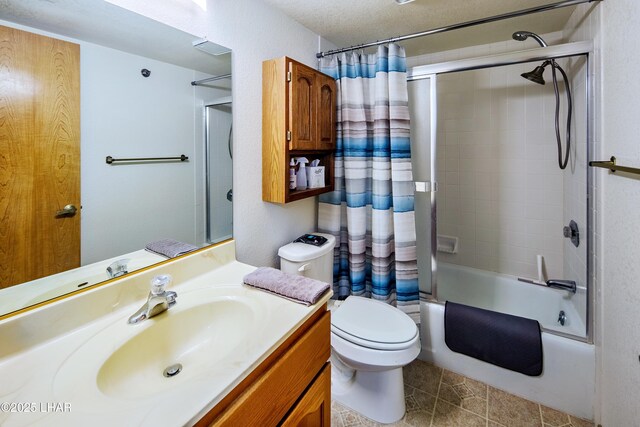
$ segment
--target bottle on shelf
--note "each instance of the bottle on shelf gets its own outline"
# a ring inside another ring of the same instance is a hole
[[[307,181],[306,164],[310,162],[307,158],[303,157],[297,158],[297,163],[299,166],[297,176],[297,183],[296,190],[307,190]]]
[[[292,157],[290,161],[289,168],[289,189],[291,190],[295,190],[297,186],[296,171],[296,163],[294,158]]]

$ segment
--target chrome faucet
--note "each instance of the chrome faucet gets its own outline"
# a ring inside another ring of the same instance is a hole
[[[574,293],[576,293],[577,287],[576,282],[571,280],[563,280],[551,279],[546,282],[547,286],[552,288],[561,289]]]
[[[154,277],[151,282],[151,289],[145,304],[128,319],[128,324],[136,324],[155,316],[167,310],[176,304],[176,300],[177,296],[176,292],[170,291],[166,291],[166,287],[171,283],[172,279],[171,275],[160,275]]]
[[[128,273],[128,269],[127,265],[130,259],[120,259],[114,262],[107,267],[106,271],[109,278],[113,278],[121,276]]]

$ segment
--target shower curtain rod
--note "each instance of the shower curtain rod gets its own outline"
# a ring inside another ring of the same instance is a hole
[[[192,83],[190,84],[194,86],[200,85],[204,83],[230,78],[232,77],[232,76],[231,72],[230,74],[221,75],[190,82]]]
[[[367,43],[354,46],[317,53],[315,57],[320,58],[325,56],[340,53],[396,42],[407,40],[469,27],[526,15],[541,12],[562,8],[585,3],[598,2],[603,0],[567,0],[559,2],[506,13],[493,16],[437,28],[420,32],[397,37],[393,37],[385,40]]]

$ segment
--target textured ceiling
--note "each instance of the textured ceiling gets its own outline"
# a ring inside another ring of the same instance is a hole
[[[16,23],[72,38],[97,44],[215,75],[231,73],[231,54],[213,56],[194,49],[191,42],[199,38],[124,9],[102,0],[0,0],[0,19]]]
[[[345,47],[399,36],[509,12],[552,3],[552,0],[418,0],[399,6],[392,0],[324,0],[320,3],[316,0],[262,0],[279,9],[309,29],[319,34],[338,47]],[[415,39],[401,43],[406,49],[409,56],[507,40],[515,30],[527,30],[542,34],[561,30],[575,8],[574,6],[502,21]]]

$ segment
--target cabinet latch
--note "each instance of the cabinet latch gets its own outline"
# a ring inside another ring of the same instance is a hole
[[[292,78],[292,72],[290,71],[288,72],[287,73],[287,82],[291,82]]]
[[[289,129],[286,133],[286,139],[287,141],[291,141],[291,139],[292,135],[290,130]]]

